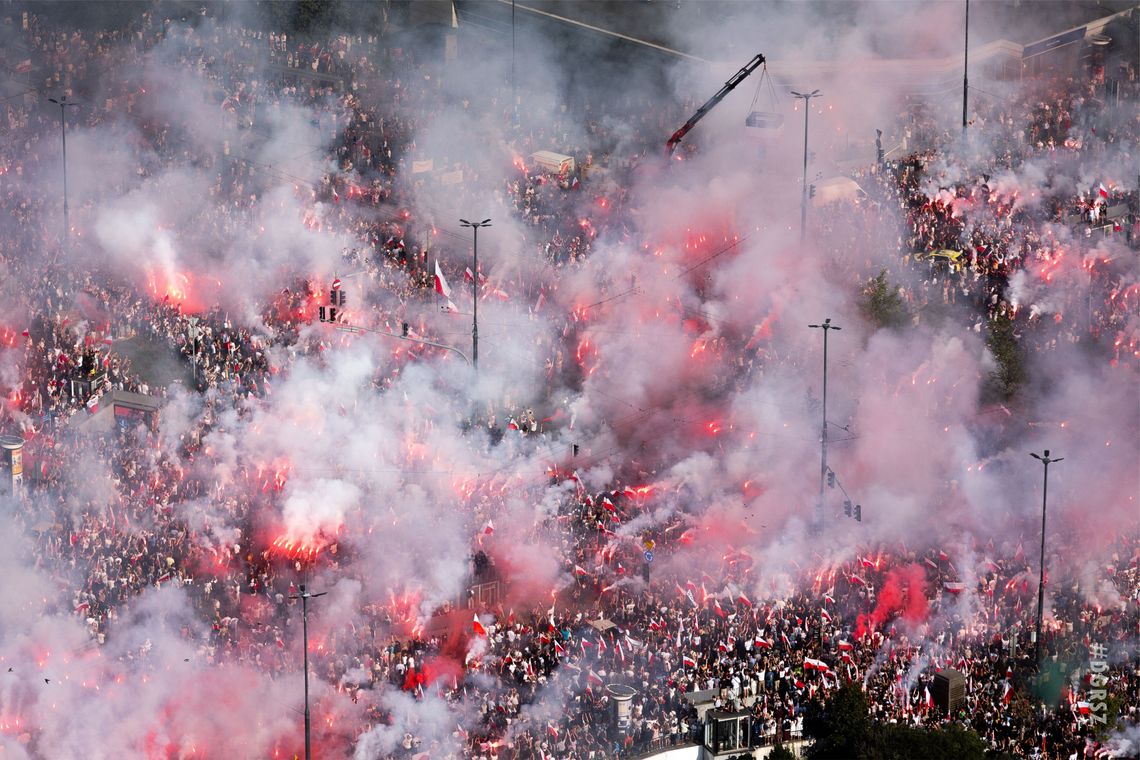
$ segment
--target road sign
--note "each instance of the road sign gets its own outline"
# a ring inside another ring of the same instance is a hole
[[[652,562],[654,557],[653,552],[646,550],[644,555],[646,562]]]

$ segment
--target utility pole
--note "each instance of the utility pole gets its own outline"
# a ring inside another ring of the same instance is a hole
[[[61,110],[61,128],[63,175],[63,202],[64,230],[62,245],[65,251],[69,246],[70,232],[69,215],[68,186],[66,139],[66,107],[78,107],[78,103],[68,101],[65,95],[58,99],[49,97],[48,101],[59,106]]]
[[[293,599],[298,599],[302,600],[303,618],[304,680],[304,723],[305,745],[305,760],[311,760],[311,723],[309,703],[309,676],[308,653],[307,624],[307,601],[312,598],[316,598],[324,595],[328,592],[322,592],[313,594],[306,592],[306,585],[300,584],[300,594],[289,597]]]
[[[474,261],[472,282],[473,296],[473,318],[472,341],[472,351],[471,364],[477,373],[478,367],[478,333],[477,320],[479,273],[478,265],[477,246],[478,229],[491,226],[491,219],[487,218],[479,222],[471,222],[460,218],[461,225],[473,229],[473,255]]]
[[[962,120],[962,125],[963,135],[965,135],[967,128],[967,105],[968,83],[968,50],[969,28],[969,0],[965,0],[965,33],[964,56],[963,91]]]
[[[822,404],[821,449],[821,461],[818,509],[818,514],[822,514],[826,476],[828,471],[827,454],[828,431],[827,426],[827,377],[828,355],[828,333],[832,330],[841,330],[841,327],[831,324],[831,318],[827,317],[822,324],[810,324],[809,327],[823,330],[824,341],[823,346],[823,371]]]
[[[821,96],[820,90],[816,89],[809,93],[800,93],[792,90],[791,95],[804,101],[805,114],[804,129],[803,176],[801,202],[801,243],[806,237],[806,220],[808,197],[808,186],[806,178],[808,159],[808,118],[810,107],[810,99]]]
[[[1040,557],[1039,580],[1034,656],[1036,665],[1040,668],[1040,656],[1043,620],[1043,611],[1045,552],[1046,520],[1048,473],[1049,464],[1062,461],[1064,458],[1050,458],[1050,450],[1046,449],[1041,456],[1030,451],[1031,456],[1043,463],[1044,469],[1042,512],[1041,547]]]

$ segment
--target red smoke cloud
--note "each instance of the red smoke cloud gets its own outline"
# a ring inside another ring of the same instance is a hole
[[[915,625],[925,621],[928,615],[928,602],[925,592],[926,579],[924,567],[916,562],[904,567],[895,568],[889,571],[879,594],[875,609],[869,614],[862,614],[858,616],[856,636],[861,637],[873,630],[880,629],[886,622],[898,618],[911,625]]]

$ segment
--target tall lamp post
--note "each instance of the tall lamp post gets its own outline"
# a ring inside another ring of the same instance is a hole
[[[969,28],[969,0],[965,1],[965,31],[964,54],[963,93],[962,130],[964,135],[967,129],[967,104],[968,82],[968,50]]]
[[[473,294],[473,318],[472,341],[472,355],[471,362],[476,372],[478,368],[478,339],[477,316],[479,270],[478,265],[477,245],[478,229],[491,226],[491,219],[487,218],[479,222],[472,222],[460,218],[461,226],[473,229],[473,255],[474,261],[472,282]]]
[[[311,725],[309,703],[309,677],[307,635],[307,601],[312,598],[316,598],[324,595],[328,592],[322,592],[313,594],[306,591],[306,585],[300,584],[300,594],[289,597],[293,599],[298,599],[302,600],[303,618],[304,679],[304,723],[305,745],[305,760],[311,760]]]
[[[1051,463],[1063,461],[1063,458],[1050,458],[1050,450],[1045,449],[1042,456],[1030,451],[1031,456],[1043,463],[1044,468],[1041,542],[1039,588],[1038,596],[1034,655],[1035,663],[1040,667],[1040,654],[1042,634],[1044,583],[1044,561],[1046,526],[1047,493],[1048,477],[1048,468]]]
[[[804,101],[805,114],[803,166],[803,181],[801,203],[801,242],[806,238],[806,221],[808,194],[808,187],[806,179],[808,156],[808,118],[811,98],[822,96],[817,88],[809,93],[803,93],[792,91],[791,95]]]
[[[822,512],[826,474],[828,470],[827,459],[827,443],[828,439],[827,420],[827,368],[828,346],[828,333],[832,330],[841,330],[841,327],[831,324],[831,318],[827,317],[822,324],[810,324],[809,328],[822,329],[824,338],[823,349],[823,371],[822,404],[821,451],[821,463],[818,510]]]
[[[68,191],[67,161],[66,146],[66,107],[78,107],[78,103],[68,101],[65,95],[58,98],[48,98],[48,101],[59,106],[61,110],[61,127],[63,170],[63,196],[64,230],[62,244],[66,248],[70,237]]]

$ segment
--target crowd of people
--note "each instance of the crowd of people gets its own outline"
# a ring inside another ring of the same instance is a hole
[[[643,512],[653,495],[630,485],[590,494],[572,475],[551,475],[572,483],[555,519],[532,527],[562,533],[560,562],[570,581],[541,604],[476,603],[474,624],[464,598],[424,623],[405,599],[363,610],[369,625],[333,629],[312,656],[314,677],[368,705],[362,725],[337,729],[351,738],[394,719],[372,695],[385,688],[451,703],[459,716],[454,733],[421,736],[409,725],[397,755],[579,760],[625,756],[700,739],[705,708],[748,711],[756,744],[802,739],[806,707],[848,681],[863,685],[876,720],[932,727],[955,723],[974,728],[991,749],[1018,757],[1090,757],[1107,746],[1090,711],[1089,645],[1103,645],[1111,663],[1104,676],[1123,720],[1136,723],[1140,675],[1130,651],[1140,627],[1140,542],[1125,536],[1097,582],[1112,585],[1111,599],[1092,601],[1102,588],[1054,588],[1043,649],[1058,671],[1053,700],[1031,698],[1032,573],[1020,547],[977,545],[967,554],[987,558],[974,568],[936,550],[868,549],[869,555],[802,574],[791,593],[750,600],[751,555],[730,551],[714,578],[650,577],[642,545],[617,536],[613,527]],[[89,249],[94,199],[79,204],[66,246],[55,239],[50,201],[13,181],[5,191],[0,263],[5,270],[11,338],[2,349],[6,395],[0,430],[24,438],[26,485],[13,516],[35,542],[37,564],[65,589],[54,603],[72,609],[102,645],[118,615],[145,589],[168,584],[183,587],[212,633],[199,649],[208,663],[241,662],[276,676],[295,671],[296,598],[304,569],[338,567],[351,552],[332,541],[305,551],[265,541],[264,515],[276,513],[289,473],[242,461],[231,478],[215,478],[218,453],[202,443],[230,415],[246,416],[289,368],[269,358],[321,355],[333,339],[308,337],[327,286],[299,273],[261,306],[256,324],[209,304],[195,309],[181,293],[73,263],[72,254]],[[137,56],[155,53],[200,76],[221,117],[255,131],[273,109],[292,102],[312,110],[319,128],[330,132],[332,170],[310,185],[287,177],[311,227],[354,240],[343,261],[370,282],[369,320],[380,329],[431,339],[429,324],[410,316],[405,304],[434,298],[436,261],[451,282],[475,282],[480,299],[514,299],[539,314],[559,286],[522,277],[503,282],[452,267],[445,249],[467,244],[441,234],[414,198],[437,174],[472,171],[459,159],[424,176],[414,168],[416,132],[444,105],[442,89],[413,85],[439,73],[409,49],[393,56],[379,37],[342,35],[326,44],[224,24],[180,25],[147,11],[130,29],[96,32],[59,28],[30,14],[8,20],[25,41],[43,85],[27,97],[3,102],[11,136],[0,148],[0,173],[23,178],[52,152],[57,116],[39,107],[39,90],[104,94],[104,102],[73,115],[73,129],[91,129],[125,117],[148,142],[140,176],[191,163],[215,173],[215,203],[190,220],[216,241],[251,223],[268,172],[225,146],[196,150],[184,127],[150,120],[145,81],[129,64]],[[1105,341],[1112,359],[1131,362],[1138,354],[1137,285],[1096,253],[1105,236],[1135,242],[1138,194],[1123,178],[1098,187],[1056,187],[1035,203],[1011,176],[1025,163],[1064,152],[1074,161],[1137,138],[1135,119],[1096,133],[1105,106],[1090,98],[1091,83],[1046,81],[1014,103],[979,104],[975,129],[990,146],[986,162],[960,171],[945,164],[947,145],[934,137],[911,155],[869,168],[859,176],[871,202],[827,209],[813,235],[819,246],[849,247],[853,228],[865,249],[899,251],[896,281],[917,268],[923,280],[902,292],[917,320],[937,303],[974,302],[979,321],[1008,315],[1038,349],[1057,339]],[[618,118],[650,124],[620,157],[596,110],[580,146],[565,145],[580,168],[554,176],[526,163],[531,152],[567,141],[569,116],[555,112],[528,118],[521,127],[501,96],[490,111],[515,131],[516,163],[503,168],[502,198],[527,229],[527,245],[555,271],[583,264],[606,231],[628,238],[624,183],[595,168],[595,154],[617,174],[639,154],[657,150],[670,115],[633,98],[607,105]],[[93,437],[77,429],[115,389],[169,400],[190,393],[202,400],[196,423],[172,443],[152,418]],[[1049,314],[1019,300],[1011,283],[1019,271],[1048,280],[1062,255],[1087,274],[1088,288],[1063,290],[1066,298],[1089,296],[1087,322],[1070,301]],[[538,436],[568,413],[505,400],[470,425],[491,431],[492,446],[509,436]],[[562,318],[561,339],[537,346],[552,387],[584,372],[577,313]],[[495,500],[477,490],[470,495],[473,576],[493,578]],[[190,383],[150,380],[116,344],[139,340],[163,347],[189,370]],[[962,671],[968,684],[965,706],[950,716],[929,698],[936,672]],[[665,549],[683,540],[688,527],[681,515],[644,537]],[[95,472],[106,472],[112,495],[101,503],[82,495]],[[630,687],[628,720],[616,721],[618,685]],[[1124,78],[1124,102],[1135,103],[1140,85],[1133,69]],[[398,354],[405,365],[433,349],[417,343]],[[905,228],[876,223],[885,208],[897,209]],[[381,393],[398,379],[399,366],[372,381]],[[908,123],[912,135],[939,134],[927,124]],[[950,263],[917,254],[959,251]],[[853,266],[853,283],[875,275]],[[208,501],[205,516],[186,508]]]

